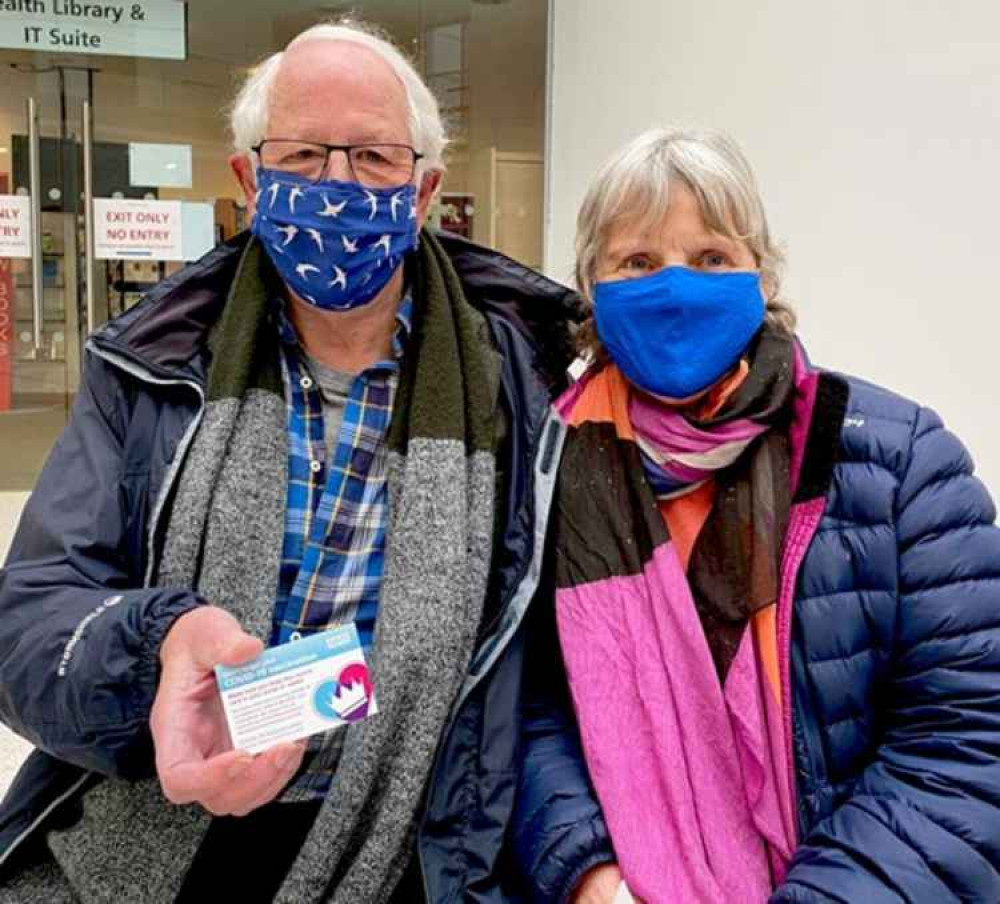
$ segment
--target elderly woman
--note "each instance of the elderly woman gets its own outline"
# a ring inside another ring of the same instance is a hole
[[[592,185],[579,216],[577,281],[593,312],[581,335],[591,366],[556,407],[567,428],[550,528],[550,574],[537,601],[524,762],[514,832],[517,859],[535,900],[590,902],[637,899],[653,904],[700,902],[1000,902],[1000,537],[990,496],[972,473],[971,457],[935,414],[882,388],[811,365],[793,331],[794,316],[779,294],[780,252],[772,240],[751,169],[734,143],[714,133],[655,130],[636,139],[605,166]]]

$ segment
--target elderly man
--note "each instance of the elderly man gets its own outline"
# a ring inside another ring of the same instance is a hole
[[[546,516],[559,429],[546,421],[546,404],[564,372],[576,297],[496,253],[421,230],[440,179],[445,138],[435,101],[410,64],[392,45],[359,26],[311,28],[251,73],[233,108],[236,171],[253,217],[252,230],[156,288],[140,305],[90,338],[77,406],[28,504],[0,583],[0,715],[39,748],[20,773],[0,813],[1,901],[415,901],[504,899],[503,841],[514,795],[525,611],[540,572],[539,526]],[[370,666],[379,713],[345,729],[253,755],[231,748],[212,670],[249,661],[262,649],[354,623]]]

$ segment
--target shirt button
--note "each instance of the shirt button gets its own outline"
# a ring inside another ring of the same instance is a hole
[[[314,473],[318,473],[322,468],[322,463],[318,460],[311,460],[310,465],[311,471]]]
[[[300,380],[300,385],[303,389],[308,390],[312,388],[313,384],[312,379],[308,376],[303,376]]]

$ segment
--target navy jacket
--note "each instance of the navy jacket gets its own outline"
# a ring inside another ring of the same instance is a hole
[[[80,391],[67,429],[57,443],[27,505],[0,581],[0,719],[39,748],[24,765],[0,808],[0,869],[14,869],[31,855],[45,830],[73,817],[75,799],[101,775],[136,778],[154,774],[148,715],[157,688],[159,644],[176,617],[205,602],[189,591],[147,586],[159,553],[174,477],[198,423],[210,358],[205,336],[221,312],[246,237],[217,249],[157,288],[136,307],[89,339]],[[501,524],[484,621],[470,671],[439,749],[418,841],[423,888],[431,902],[517,900],[516,872],[505,863],[520,751],[520,689],[524,650],[524,619],[542,567],[540,544],[560,437],[558,425],[548,425],[548,406],[571,358],[570,324],[582,315],[577,296],[495,252],[441,234],[470,301],[485,313],[503,360],[502,395],[509,426],[497,466],[504,474],[506,523]]]
[[[934,413],[861,380],[822,376],[799,494],[812,492],[822,499],[822,517],[797,576],[791,636],[792,726],[800,844],[786,881],[772,897],[773,904],[900,904],[904,902],[1000,902],[1000,536],[990,495],[974,475],[969,454]],[[613,856],[580,753],[549,611],[544,628],[532,636],[541,645],[531,661],[526,746],[516,816],[516,851],[521,870],[534,878],[534,901],[563,901],[584,870]]]

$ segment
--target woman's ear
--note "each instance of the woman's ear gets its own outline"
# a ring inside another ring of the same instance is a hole
[[[776,297],[778,289],[777,283],[772,275],[760,270],[760,278],[761,290],[764,297],[765,301],[769,303]]]

